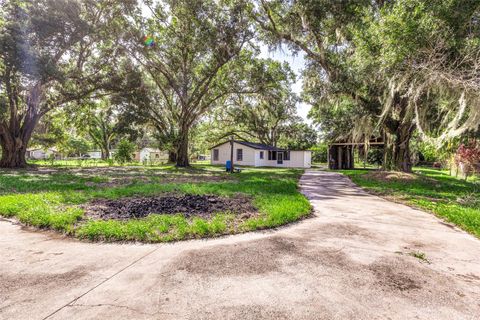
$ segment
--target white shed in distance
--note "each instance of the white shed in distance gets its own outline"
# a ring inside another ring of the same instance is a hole
[[[168,161],[168,152],[153,148],[143,148],[134,153],[134,159],[137,161]]]
[[[234,166],[274,167],[297,168],[311,168],[311,151],[307,150],[288,150],[262,144],[235,140],[233,144],[234,151],[233,156]],[[211,148],[211,164],[220,165],[225,165],[231,156],[231,148],[230,141],[226,141]]]

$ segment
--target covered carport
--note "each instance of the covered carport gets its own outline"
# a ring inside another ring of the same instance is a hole
[[[329,144],[327,151],[328,167],[329,169],[333,170],[350,169],[354,169],[355,157],[355,148],[357,148],[359,157],[363,160],[365,166],[368,150],[371,147],[384,148],[384,143],[382,138],[373,138],[366,142],[337,142]]]

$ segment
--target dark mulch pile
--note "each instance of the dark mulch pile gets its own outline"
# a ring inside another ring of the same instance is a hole
[[[237,196],[229,198],[212,195],[193,195],[189,194],[183,195],[169,194],[165,195],[152,197],[132,197],[113,200],[97,199],[84,206],[87,215],[97,219],[113,219],[122,220],[134,218],[141,218],[151,214],[182,214],[186,217],[190,217],[195,216],[205,218],[210,218],[217,213],[230,212],[243,217],[241,218],[247,218],[254,215],[256,210],[251,203],[250,199],[244,196]]]

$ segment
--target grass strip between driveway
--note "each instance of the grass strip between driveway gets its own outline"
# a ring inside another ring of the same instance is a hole
[[[303,218],[311,212],[311,207],[308,201],[298,190],[298,180],[304,170],[278,169],[249,169],[235,176],[232,180],[219,182],[181,183],[146,183],[142,181],[134,182],[128,185],[110,188],[100,188],[88,183],[106,180],[106,178],[93,177],[91,179],[68,173],[50,174],[39,183],[34,180],[37,176],[26,173],[21,173],[0,179],[0,215],[7,217],[14,217],[24,224],[40,228],[52,229],[84,239],[107,241],[128,241],[161,242],[222,235],[280,226]],[[142,219],[132,219],[124,221],[114,220],[95,220],[86,218],[82,209],[77,206],[96,198],[115,199],[132,196],[151,196],[160,194],[170,192],[185,194],[213,194],[227,197],[239,193],[249,196],[260,213],[257,217],[250,218],[237,225],[232,224],[235,217],[231,212],[218,213],[211,219],[194,218],[188,219],[181,215],[152,214]]]

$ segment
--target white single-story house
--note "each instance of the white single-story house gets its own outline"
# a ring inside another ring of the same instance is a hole
[[[198,155],[197,158],[197,160],[204,161],[210,160],[211,159],[210,155],[205,155],[201,154],[203,155]]]
[[[61,157],[61,156],[57,151],[56,149],[52,148],[46,149],[42,149],[39,148],[35,149],[27,149],[26,156],[27,158],[35,160],[41,160],[50,159],[52,155],[57,159]]]
[[[262,144],[235,140],[233,144],[234,153],[233,155],[234,165],[244,166],[265,167],[311,168],[311,151],[307,150],[288,150]],[[231,159],[231,146],[230,141],[226,141],[211,148],[211,164],[220,165],[225,165],[227,161]]]
[[[102,152],[97,150],[93,150],[95,151],[90,151],[87,153],[89,157],[89,158],[94,159],[101,159],[102,155]]]
[[[167,151],[162,151],[158,149],[150,148],[143,148],[134,153],[134,159],[137,161],[168,161],[169,157],[169,155]]]

